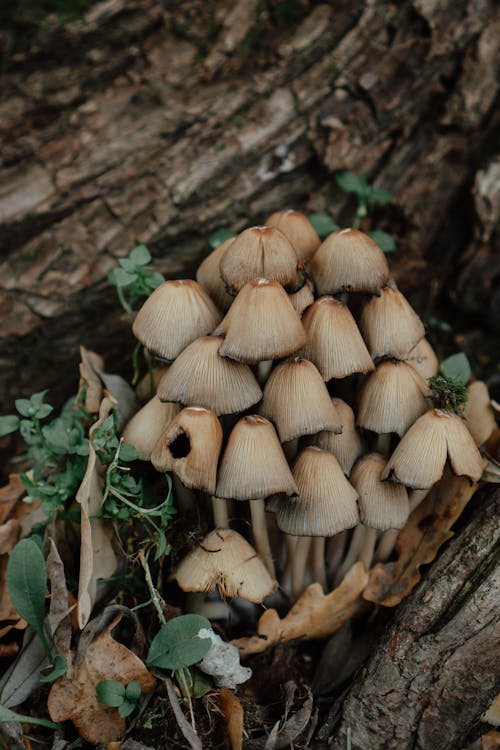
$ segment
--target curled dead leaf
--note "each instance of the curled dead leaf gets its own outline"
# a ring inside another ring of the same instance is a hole
[[[244,709],[239,699],[232,691],[227,688],[222,688],[219,693],[219,704],[225,722],[225,726],[232,750],[242,750],[243,744],[244,718]]]
[[[156,681],[140,659],[125,646],[114,639],[111,634],[121,620],[120,614],[105,629],[100,632],[89,646],[82,661],[75,667],[71,679],[63,676],[53,685],[48,698],[48,706],[49,714],[53,721],[59,722],[69,720],[73,721],[81,736],[86,740],[96,745],[100,743],[116,741],[123,735],[126,727],[126,720],[119,716],[118,710],[107,706],[100,702],[96,693],[96,685],[103,680],[115,679],[125,685],[134,680],[139,680],[143,694],[155,689]]]
[[[274,609],[266,610],[259,620],[257,627],[257,635],[238,639],[232,641],[244,656],[262,652],[277,643],[297,639],[309,640],[325,637],[334,633],[350,618],[359,613],[367,606],[361,596],[368,582],[368,575],[365,570],[362,562],[355,564],[348,572],[339,586],[331,592],[325,595],[320,584],[314,583],[307,588],[282,620]]]
[[[433,487],[427,496],[413,512],[404,528],[400,532],[396,541],[397,561],[376,565],[370,572],[369,582],[363,594],[365,600],[389,607],[395,606],[411,592],[420,579],[420,566],[433,561],[442,544],[454,535],[451,528],[479,486],[465,477],[457,477],[447,474],[440,482]]]
[[[86,409],[90,414],[98,413],[102,399],[103,386],[95,368],[97,367],[102,368],[104,363],[101,357],[93,352],[87,350],[81,345],[80,350],[81,361],[80,366],[80,376],[86,387],[85,404]]]

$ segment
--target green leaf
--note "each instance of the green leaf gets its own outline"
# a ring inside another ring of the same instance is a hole
[[[454,380],[464,384],[468,383],[472,373],[471,367],[468,359],[465,353],[461,352],[450,356],[444,360],[441,366],[441,370],[445,377],[451,380]]]
[[[3,723],[17,722],[34,724],[53,729],[59,729],[59,725],[51,721],[30,716],[21,715],[0,704],[0,724]]]
[[[221,245],[225,241],[230,238],[235,236],[236,233],[228,227],[221,227],[215,231],[209,236],[208,241],[211,247],[215,249]]]
[[[148,249],[145,245],[139,245],[132,250],[129,255],[130,260],[137,266],[142,266],[147,265],[152,261],[152,257]]]
[[[40,681],[44,683],[53,683],[60,677],[67,673],[68,665],[66,659],[61,655],[56,655],[53,661],[52,669],[50,673],[42,677]]]
[[[14,548],[10,555],[7,572],[7,580],[9,595],[13,606],[18,613],[35,631],[42,641],[48,654],[50,654],[50,649],[47,642],[43,628],[45,613],[45,595],[47,580],[44,557],[36,543],[29,539],[22,539]]]
[[[393,238],[389,234],[384,231],[380,230],[375,230],[369,233],[369,235],[377,244],[384,253],[389,253],[395,251],[397,248],[396,244]]]
[[[110,707],[119,707],[124,703],[126,690],[125,686],[121,683],[115,680],[103,680],[96,685],[96,692],[100,701]]]
[[[141,687],[139,681],[135,679],[128,683],[125,690],[125,696],[128,701],[136,702],[139,700],[141,693]]]
[[[119,706],[118,711],[119,715],[123,718],[128,717],[135,709],[137,704],[134,702],[130,702],[126,700]]]
[[[115,286],[122,288],[127,287],[134,283],[137,277],[133,274],[129,273],[122,268],[114,268],[108,275],[108,281]]]
[[[18,430],[20,422],[18,415],[6,415],[0,417],[0,437],[3,437],[14,432]]]
[[[213,683],[204,673],[197,669],[192,669],[192,684],[191,693],[194,698],[197,699],[202,697],[213,689]]]
[[[207,618],[197,615],[183,615],[170,620],[167,624],[162,626],[160,630],[153,640],[146,660],[149,665],[172,670],[179,670],[201,661],[213,645],[210,639],[203,639],[198,636],[200,629],[211,627]]]
[[[153,290],[159,286],[165,281],[165,277],[161,273],[153,272],[148,274],[145,279],[147,283],[149,288]]]
[[[17,410],[21,415],[25,417],[29,417],[34,415],[35,410],[31,403],[31,400],[22,398],[24,399],[15,399],[15,405]]]
[[[392,193],[388,190],[384,188],[372,188],[370,193],[369,200],[371,203],[386,204],[391,202],[393,198]]]
[[[35,415],[38,419],[43,419],[49,415],[53,410],[52,406],[48,404],[42,404],[37,409]]]
[[[339,229],[339,225],[333,220],[331,216],[325,213],[313,213],[307,217],[321,239],[323,238]]]
[[[120,446],[119,456],[120,460],[127,462],[133,461],[138,459],[137,451],[134,446],[123,442]]]
[[[363,196],[367,193],[368,184],[364,176],[359,177],[351,171],[343,171],[335,174],[335,180],[338,187],[342,190],[347,193]]]

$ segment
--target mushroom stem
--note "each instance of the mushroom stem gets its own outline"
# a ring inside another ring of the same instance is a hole
[[[306,565],[312,540],[312,537],[305,537],[299,537],[295,546],[292,571],[292,591],[294,599],[298,598],[304,589],[304,582]]]
[[[328,573],[329,579],[333,580],[336,572],[336,570],[341,563],[344,552],[348,534],[348,531],[346,530],[329,539],[327,547]]]
[[[273,362],[272,360],[267,360],[257,363],[257,379],[259,384],[262,388],[265,384],[267,380],[272,368]]]
[[[183,513],[188,513],[193,511],[195,506],[193,492],[184,486],[178,476],[172,473],[173,492],[178,510]]]
[[[284,534],[284,539],[286,551],[286,561],[282,575],[281,588],[288,594],[290,594],[292,589],[292,577],[293,563],[297,541],[298,541],[299,537],[285,533]]]
[[[327,580],[325,558],[325,553],[326,541],[325,537],[314,537],[312,541],[312,569],[313,581],[318,582],[322,587],[325,593],[327,589]]]
[[[376,555],[376,560],[379,562],[384,562],[389,558],[392,553],[398,536],[401,530],[397,529],[389,529],[383,533],[377,546]],[[430,488],[426,489],[414,490],[409,493],[409,513],[411,514],[416,507],[420,504],[430,491]]]
[[[391,442],[391,433],[383,433],[377,435],[375,442],[375,451],[385,456],[389,456],[390,452]]]
[[[251,514],[252,526],[252,530],[255,547],[258,553],[261,557],[268,571],[274,579],[276,576],[275,569],[268,531],[265,513],[265,504],[264,499],[254,499],[249,501]]]
[[[374,553],[375,545],[377,537],[377,529],[369,527],[365,531],[365,535],[362,548],[358,560],[364,563],[364,565],[367,572],[370,568]]]
[[[214,495],[211,499],[214,523],[215,528],[229,528],[228,509],[228,504],[226,499],[215,497]]]
[[[365,537],[366,527],[360,524],[358,524],[355,528],[351,538],[350,544],[345,558],[338,570],[336,577],[336,584],[339,584],[343,579],[345,575],[358,560],[363,548]]]

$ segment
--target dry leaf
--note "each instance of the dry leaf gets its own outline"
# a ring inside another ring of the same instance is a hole
[[[100,702],[96,693],[96,685],[103,680],[114,679],[125,685],[135,679],[139,681],[142,692],[151,692],[155,687],[156,681],[140,659],[124,645],[113,639],[111,632],[122,619],[119,614],[94,640],[89,646],[81,663],[75,666],[71,680],[64,675],[53,685],[48,698],[48,711],[52,720],[58,722],[72,720],[81,736],[94,745],[117,740],[125,733],[126,720],[119,716],[118,710],[107,706]]]
[[[93,352],[86,350],[82,345],[80,348],[81,361],[79,369],[81,378],[86,386],[85,408],[90,414],[98,413],[101,405],[103,388],[101,381],[95,369],[96,365],[101,368],[103,367],[103,359]]]
[[[366,607],[361,595],[368,581],[368,576],[362,562],[355,564],[348,572],[342,582],[334,591],[325,595],[320,584],[314,583],[307,588],[282,620],[274,609],[266,610],[259,620],[257,627],[258,635],[232,641],[238,648],[243,656],[262,652],[274,644],[294,639],[311,639],[322,638],[332,634],[342,626],[345,621],[361,611]]]
[[[178,725],[185,739],[193,750],[203,750],[202,744],[194,727],[188,722],[183,713],[174,687],[172,681],[168,677],[164,679],[167,690],[168,697]]]
[[[500,750],[500,731],[492,730],[488,732],[481,736],[481,750]]]
[[[64,566],[58,550],[53,539],[50,537],[50,550],[46,562],[47,573],[50,581],[50,587],[51,593],[48,619],[55,649],[57,653],[63,656],[70,665],[70,649],[72,629],[70,613],[73,608],[68,606],[68,594]]]
[[[242,750],[243,744],[244,718],[244,710],[237,696],[230,690],[226,688],[222,688],[219,693],[219,703],[221,711],[225,721],[225,726],[232,750]]]
[[[384,564],[378,564],[371,570],[369,583],[362,596],[367,600],[388,607],[396,606],[405,597],[409,594],[420,579],[420,566],[433,561],[442,544],[454,535],[450,530],[478,487],[477,483],[471,483],[468,478],[446,475],[429,493],[420,505],[414,510],[405,526],[398,535],[396,549],[399,556],[397,561]]]
[[[112,529],[100,518],[96,518],[101,506],[103,495],[104,471],[89,439],[89,457],[85,475],[75,498],[81,504],[81,537],[79,582],[77,602],[77,615],[79,627],[83,628],[88,621],[96,598],[97,586],[97,579],[111,577],[116,571],[119,562],[112,545]],[[94,430],[101,425],[104,420],[110,413],[115,403],[111,398],[104,398],[101,404],[98,420],[90,430],[90,439]]]
[[[25,488],[18,474],[9,475],[9,483],[0,489],[0,524],[4,523],[9,518],[13,515],[13,511],[18,502],[25,495]]]

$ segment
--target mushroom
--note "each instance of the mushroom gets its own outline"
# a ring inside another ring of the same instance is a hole
[[[360,319],[360,328],[372,358],[391,357],[398,359],[405,359],[409,353],[425,335],[425,329],[420,319],[404,297],[394,285],[388,285],[381,289],[379,294],[373,296],[364,304]]]
[[[365,373],[374,370],[374,365],[354,319],[347,306],[341,301],[330,296],[325,296],[320,298],[309,307],[305,313],[302,320],[307,336],[306,342],[299,354],[315,364],[325,381],[335,378],[340,379],[357,372]]]
[[[196,548],[185,557],[178,567],[173,576],[182,590],[189,592],[209,592],[217,587],[222,597],[233,597],[238,596],[256,603],[262,603],[265,597],[273,593],[277,587],[277,582],[271,578],[264,564],[250,544],[234,530],[217,528],[208,534]]]
[[[439,367],[439,361],[434,351],[426,338],[420,340],[418,344],[410,351],[405,361],[426,381],[437,374]]]
[[[158,389],[158,396],[163,401],[173,401],[185,404],[196,404],[205,406],[218,415],[234,413],[244,411],[261,400],[262,392],[250,368],[246,365],[220,356],[219,349],[223,341],[222,337],[208,336],[196,339],[182,351],[161,380]]]
[[[355,424],[355,417],[352,408],[344,401],[338,398],[332,398],[332,403],[338,415],[339,420],[342,425],[342,430],[340,434],[327,430],[319,432],[311,437],[308,442],[332,453],[337,459],[344,473],[349,476],[351,469],[355,462],[365,450],[365,444],[362,437],[356,429]]]
[[[249,500],[251,513],[254,542],[270,573],[274,577],[274,565],[265,516],[265,507],[264,498],[276,493],[297,494],[297,488],[274,428],[270,422],[262,416],[252,415],[244,417],[237,422],[230,435],[220,463],[216,491],[216,497],[240,500]]]
[[[220,274],[220,262],[226,251],[233,241],[235,237],[230,237],[222,243],[207,256],[202,262],[198,268],[196,274],[196,280],[209,295],[219,309],[226,312],[232,304],[233,296],[227,292],[226,285]]]
[[[313,256],[310,266],[313,280],[319,295],[358,291],[377,294],[389,278],[389,269],[385,255],[376,243],[367,235],[356,229],[349,228],[334,232],[327,237]]]
[[[314,301],[314,286],[311,280],[309,278],[302,287],[296,292],[289,294],[289,298],[294,308],[301,317],[303,313]]]
[[[134,334],[152,354],[166,360],[174,360],[187,345],[200,336],[211,333],[221,320],[221,314],[207,294],[195,280],[169,280],[160,285],[145,302],[137,314],[133,326]]]
[[[279,211],[274,213],[266,220],[265,224],[269,227],[274,227],[281,231],[287,238],[294,248],[300,261],[308,263],[320,245],[321,241],[316,231],[305,215],[295,210],[288,209]]]
[[[167,402],[162,403],[156,394],[145,406],[137,412],[127,424],[122,434],[124,441],[136,449],[139,459],[149,461],[154,447],[160,437],[181,409],[180,404]]]
[[[465,423],[475,442],[479,446],[486,442],[496,427],[496,422],[487,385],[482,381],[475,381],[468,386],[468,397],[464,409],[464,415]]]

